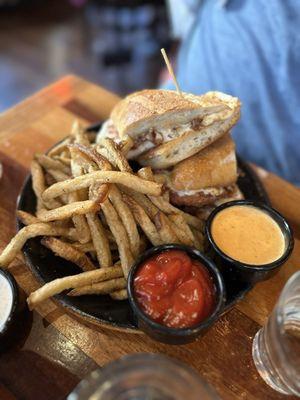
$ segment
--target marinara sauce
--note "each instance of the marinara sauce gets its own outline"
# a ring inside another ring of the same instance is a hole
[[[138,304],[148,317],[161,324],[173,328],[184,328],[196,325],[206,318],[212,313],[215,303],[215,287],[211,276],[203,264],[189,257],[189,255],[183,251],[175,250],[168,250],[152,257],[141,265],[136,274],[134,280],[134,291]]]

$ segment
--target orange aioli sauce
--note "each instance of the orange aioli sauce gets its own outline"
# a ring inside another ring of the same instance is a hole
[[[214,242],[221,251],[233,259],[243,263],[257,266],[270,263],[280,258],[285,250],[285,241],[284,236],[278,224],[265,212],[257,208],[250,206],[232,206],[220,211],[214,218],[211,227],[211,232]]]

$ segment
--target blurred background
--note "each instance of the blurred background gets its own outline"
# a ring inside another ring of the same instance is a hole
[[[291,0],[242,0],[33,0],[0,0],[0,113],[33,93],[64,75],[73,73],[101,85],[121,95],[145,88],[157,87],[174,88],[168,77],[159,49],[165,47],[175,69],[181,90],[197,94],[213,90],[219,90],[239,97],[243,104],[243,116],[233,131],[238,153],[246,160],[254,162],[300,186],[300,149],[299,145],[300,133],[300,73],[300,12],[299,1]]]
[[[0,0],[0,112],[20,101],[49,83],[66,74],[74,73],[103,86],[121,95],[146,87],[154,87],[158,84],[163,63],[159,50],[162,46],[170,50],[171,42],[167,7],[164,1],[111,0]]]

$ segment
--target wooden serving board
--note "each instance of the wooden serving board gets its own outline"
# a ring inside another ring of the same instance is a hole
[[[251,346],[253,337],[270,313],[282,288],[290,275],[299,268],[300,247],[299,243],[300,235],[300,190],[260,168],[254,167],[264,184],[272,203],[289,221],[294,229],[295,237],[295,248],[291,258],[277,275],[270,280],[259,284],[233,309],[220,319],[201,340],[182,346],[169,346],[155,342],[144,335],[136,335],[89,326],[69,315],[51,300],[43,302],[28,320],[29,332],[14,348],[0,356],[0,398],[5,400],[12,399],[63,399],[87,372],[125,354],[139,352],[160,352],[176,358],[192,366],[210,383],[214,386],[222,399],[286,399],[265,385],[256,372],[251,358]],[[118,101],[118,97],[93,84],[74,76],[68,76],[43,90],[0,116],[0,159],[3,164],[4,173],[0,185],[0,244],[1,250],[16,231],[15,210],[16,200],[34,153],[44,152],[56,142],[68,134],[73,120],[77,117],[86,126],[106,118],[114,104]],[[27,294],[36,289],[38,284],[26,266],[21,253],[9,268],[17,280],[20,286]]]

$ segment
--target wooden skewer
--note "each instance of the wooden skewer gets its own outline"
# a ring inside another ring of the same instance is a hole
[[[161,51],[163,57],[166,64],[168,70],[172,78],[176,88],[178,94],[182,95],[182,91],[181,93],[177,80],[170,62],[168,57],[164,48],[162,48]]]

